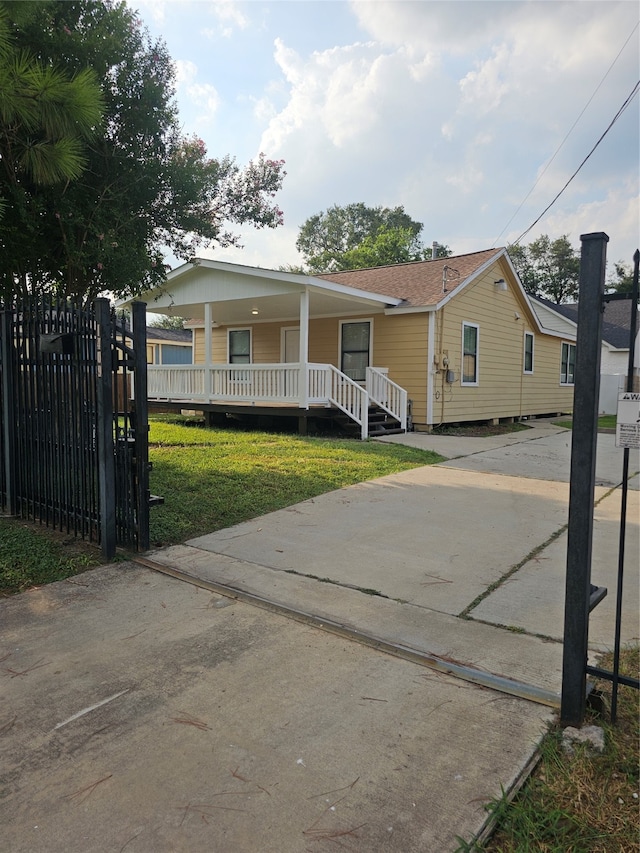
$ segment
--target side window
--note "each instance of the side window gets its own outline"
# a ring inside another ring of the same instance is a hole
[[[560,384],[574,385],[575,363],[576,345],[571,343],[563,342],[561,346],[561,365]]]
[[[231,364],[247,364],[251,363],[251,329],[233,329],[228,331],[228,362]]]
[[[524,352],[523,367],[524,373],[532,374],[534,371],[534,334],[526,331],[524,334]]]
[[[478,375],[479,325],[468,323],[463,323],[462,328],[462,368],[461,385],[478,385]]]
[[[366,378],[366,369],[369,365],[371,334],[371,322],[367,321],[345,322],[341,324],[341,371],[355,382],[364,382]]]

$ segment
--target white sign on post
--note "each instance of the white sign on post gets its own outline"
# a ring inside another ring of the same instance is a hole
[[[640,393],[632,392],[619,392],[618,399],[616,434],[616,446],[624,448],[640,448]]]

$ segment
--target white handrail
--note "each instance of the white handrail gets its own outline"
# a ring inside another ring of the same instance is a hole
[[[366,389],[351,379],[332,365],[328,365],[331,381],[331,391],[330,402],[345,413],[361,427],[361,437],[364,441],[368,437],[368,421],[369,395]]]
[[[371,401],[383,409],[398,421],[401,429],[406,430],[407,424],[407,391],[391,380],[378,368],[367,367],[366,376],[367,388]]]

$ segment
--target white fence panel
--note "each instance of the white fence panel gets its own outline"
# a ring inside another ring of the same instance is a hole
[[[626,376],[621,374],[601,374],[600,381],[599,401],[598,408],[599,414],[617,414],[618,392],[625,389],[626,385]]]

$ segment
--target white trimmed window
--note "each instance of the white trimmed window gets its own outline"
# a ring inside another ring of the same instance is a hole
[[[561,349],[561,363],[560,384],[567,385],[574,385],[576,345],[568,342],[562,342]]]
[[[523,369],[524,374],[532,374],[534,371],[534,334],[530,332],[525,332],[524,335]]]
[[[372,323],[370,319],[362,321],[341,321],[341,371],[355,382],[366,382],[366,369],[370,365],[371,349],[371,331]]]
[[[478,385],[479,370],[479,361],[478,357],[479,351],[479,326],[475,324],[463,322],[462,327],[462,361],[461,384],[464,386],[474,386]]]
[[[228,329],[228,364],[251,364],[251,328],[244,329]]]

